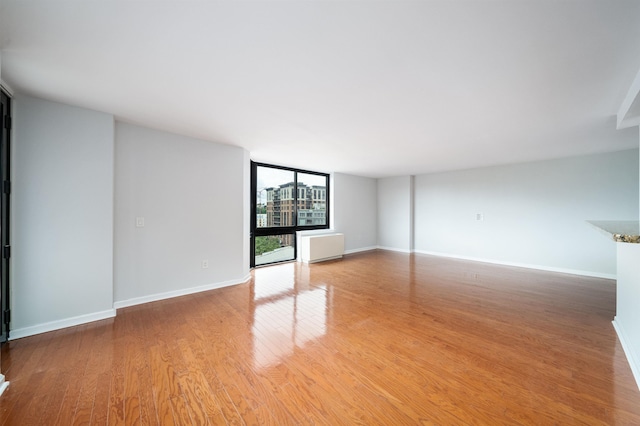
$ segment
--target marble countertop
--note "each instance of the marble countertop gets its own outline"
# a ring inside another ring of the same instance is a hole
[[[587,222],[611,237],[617,242],[634,243],[640,243],[640,221],[587,221]]]

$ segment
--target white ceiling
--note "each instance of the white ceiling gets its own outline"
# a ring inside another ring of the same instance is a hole
[[[212,141],[245,147],[254,160],[328,172],[334,171],[376,177],[413,174],[621,150],[638,146],[637,129],[615,130],[615,115],[640,66],[640,1],[445,0],[441,1],[51,1],[0,0],[0,40],[3,80],[18,92],[110,113],[121,120]]]

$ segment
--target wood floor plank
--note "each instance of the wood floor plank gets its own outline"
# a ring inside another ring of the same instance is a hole
[[[182,424],[212,425],[293,424],[368,425],[372,424],[497,425],[530,424],[640,424],[640,392],[611,323],[615,313],[615,281],[402,253],[373,251],[319,264],[290,263],[253,270],[249,283],[121,309],[115,318],[13,341],[2,346],[3,371],[12,384],[0,400],[0,425],[85,424],[151,425]]]
[[[197,371],[179,379],[179,383],[182,390],[191,419],[193,425],[207,425],[211,424],[210,418],[212,413],[215,417],[218,408],[213,400],[207,396],[210,388],[201,386],[204,381],[199,379]]]
[[[245,424],[240,415],[238,411],[236,406],[224,388],[216,392],[216,397],[219,402],[220,407],[224,417],[228,425],[243,425]]]
[[[176,423],[176,424],[183,425],[196,424],[191,417],[189,408],[187,405],[187,401],[184,396],[185,395],[179,394],[181,395],[170,397],[170,401]]]
[[[107,371],[103,371],[98,377],[97,382],[97,387],[90,421],[89,425],[104,425],[108,423],[109,405],[109,399],[111,372]]]
[[[68,358],[71,365],[70,372],[76,379],[68,382],[56,423],[60,425],[67,425],[72,424],[76,414],[87,372],[87,368],[90,359],[95,338],[93,331],[97,325],[94,323],[82,325],[78,332],[79,338],[74,340],[74,344],[72,347],[73,355]],[[93,389],[87,391],[88,397],[92,399],[95,393]],[[85,420],[88,421],[89,415]]]
[[[50,380],[52,375],[58,375],[56,370],[49,368],[54,357],[47,357],[46,354],[60,342],[51,338],[55,333],[49,333],[48,337],[35,335],[33,341],[16,342],[16,345],[27,355],[22,359],[17,359],[6,349],[11,344],[4,344],[2,353],[3,371],[7,379],[14,371],[18,376],[17,380],[11,380],[11,385],[5,392],[0,400],[0,424],[11,424],[15,422],[16,417],[21,418],[27,417],[32,420],[40,417],[42,399],[35,401],[22,395],[29,395],[31,386],[47,386],[50,382],[44,382],[45,378]],[[9,360],[7,370],[4,369],[5,359]],[[45,398],[51,395],[47,394]]]
[[[195,359],[187,341],[180,339],[177,343],[187,368],[187,373],[178,376],[178,383],[184,396],[189,413],[193,424],[200,425],[206,425],[210,424],[209,413],[217,408],[215,403],[208,399],[206,395],[211,391],[200,371],[200,367]]]
[[[172,396],[169,382],[173,379],[167,376],[172,373],[167,367],[167,360],[163,358],[161,349],[157,346],[150,346],[150,358],[152,374],[153,374],[154,396],[158,412],[157,413],[160,424],[174,424],[177,420],[174,416],[174,412],[170,399]]]
[[[98,384],[105,360],[103,341],[100,338],[100,334],[94,326],[92,336],[93,344],[90,349],[90,353],[85,372],[82,382],[76,410],[73,419],[72,424],[77,425],[85,425],[90,423],[95,403],[96,393],[98,389]]]
[[[139,377],[138,370],[134,367],[132,362],[125,362],[124,393],[124,399],[123,403],[124,407],[124,418],[127,424],[140,424],[141,422],[140,395],[139,397]]]

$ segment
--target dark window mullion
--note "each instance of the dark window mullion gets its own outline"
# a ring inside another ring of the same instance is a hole
[[[251,161],[250,168],[250,242],[250,266],[251,268],[255,267],[255,242],[257,227],[257,164]]]
[[[297,181],[298,172],[294,170],[294,202],[293,215],[293,219],[294,223],[291,225],[297,228],[299,224],[298,219],[298,179]]]

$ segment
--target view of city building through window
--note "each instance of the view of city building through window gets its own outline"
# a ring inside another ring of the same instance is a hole
[[[295,259],[295,231],[305,229],[315,229],[328,227],[328,174],[318,174],[290,169],[275,168],[264,165],[258,165],[252,169],[256,175],[254,179],[256,183],[255,194],[255,233],[254,247],[255,265]],[[287,232],[268,233],[268,228],[277,228],[281,232],[284,227]]]

